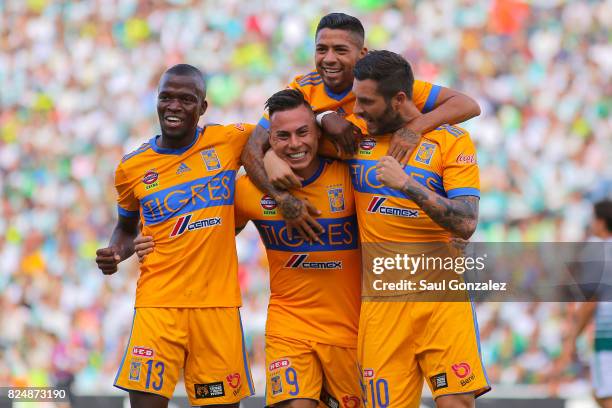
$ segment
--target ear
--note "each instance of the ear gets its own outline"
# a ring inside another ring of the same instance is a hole
[[[400,90],[392,99],[392,103],[393,107],[395,110],[399,110],[401,105],[402,105],[407,102],[408,98],[405,92],[401,91]]]
[[[206,112],[208,105],[207,101],[204,99],[203,99],[200,105],[200,111],[199,116],[201,116]]]
[[[362,58],[367,54],[368,50],[368,48],[364,46],[361,50],[360,53],[359,57]]]

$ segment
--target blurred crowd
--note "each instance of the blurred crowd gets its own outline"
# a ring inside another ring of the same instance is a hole
[[[179,61],[193,64],[207,71],[209,109],[203,122],[257,122],[266,96],[284,87],[295,75],[309,72],[313,68],[314,28],[323,14],[341,10],[360,18],[365,25],[367,47],[401,52],[411,62],[417,78],[461,90],[479,101],[483,115],[464,124],[477,143],[482,187],[480,222],[475,241],[578,241],[586,237],[592,202],[612,193],[612,89],[611,0],[337,0],[331,10],[328,1],[148,0],[0,0],[0,363],[0,385],[41,385],[73,381],[78,393],[109,393],[127,340],[132,318],[137,262],[128,260],[116,275],[105,278],[94,265],[95,249],[106,245],[116,218],[113,171],[121,156],[158,132],[155,108],[156,86],[161,72]],[[543,383],[542,370],[559,353],[567,305],[546,303],[520,304],[500,303],[478,305],[484,357],[492,383]],[[268,297],[267,266],[256,231],[250,227],[239,236],[240,280],[244,298],[243,319],[258,393],[264,393],[263,330]],[[579,364],[562,378],[567,382],[583,382],[589,373]]]

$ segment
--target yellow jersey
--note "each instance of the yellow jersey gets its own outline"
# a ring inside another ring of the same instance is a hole
[[[153,236],[156,250],[149,255],[141,265],[136,294],[135,307],[225,307],[240,306],[241,298],[237,275],[237,256],[235,247],[232,243],[235,229],[234,204],[236,173],[240,165],[240,154],[254,126],[244,123],[225,126],[216,125],[198,129],[193,143],[181,149],[160,148],[157,144],[157,136],[123,158],[116,170],[115,183],[118,194],[118,213],[125,217],[139,217],[143,235]]]
[[[296,197],[306,199],[323,213],[316,219],[326,230],[320,237],[323,243],[309,243],[295,236],[289,241],[285,224],[275,201],[256,187],[248,177],[240,177],[237,182],[236,197],[236,225],[242,228],[250,219],[255,224],[266,249],[270,272],[270,287],[271,291],[266,329],[266,334],[314,341],[345,347],[356,347],[360,304],[361,262],[352,186],[347,165],[342,162],[321,159],[320,166],[314,175],[303,182],[302,188],[291,192]]]

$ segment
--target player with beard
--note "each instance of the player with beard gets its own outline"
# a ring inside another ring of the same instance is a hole
[[[116,171],[115,184],[118,194],[118,220],[107,247],[97,250],[96,262],[105,275],[116,273],[118,264],[134,253],[133,241],[142,225],[142,234],[154,236],[158,250],[142,263],[136,291],[135,309],[131,334],[115,380],[115,386],[128,391],[132,407],[167,407],[182,370],[191,406],[238,407],[240,400],[254,393],[244,342],[239,311],[241,300],[237,276],[237,253],[231,240],[234,234],[234,186],[242,149],[252,129],[248,124],[198,127],[198,120],[206,112],[206,85],[202,73],[192,65],[180,64],[167,70],[161,78],[158,89],[157,108],[161,132],[133,152],[124,156]]]
[[[454,236],[468,240],[478,224],[479,178],[475,147],[466,131],[457,127],[445,125],[422,135],[405,167],[387,154],[393,132],[420,118],[422,114],[411,100],[413,77],[410,65],[400,56],[389,51],[372,51],[356,63],[353,90],[355,96],[354,117],[349,119],[365,134],[359,143],[359,149],[348,161],[351,170],[360,237],[364,261],[380,254],[375,251],[405,251],[446,248]],[[425,378],[439,407],[473,407],[475,398],[490,390],[485,370],[480,357],[477,322],[470,302],[443,302],[430,297],[428,302],[405,301],[395,292],[382,292],[375,297],[368,289],[373,272],[365,267],[359,330],[358,355],[363,375],[364,403],[369,407],[417,408],[420,404],[422,383]],[[277,163],[274,152],[268,151],[264,160]],[[322,154],[332,155],[337,152],[329,143]],[[429,277],[431,271],[417,271]]]
[[[315,37],[315,71],[297,77],[287,87],[299,90],[317,114],[317,120],[324,132],[344,152],[350,154],[355,152],[359,129],[343,118],[352,114],[355,97],[353,90],[353,69],[357,61],[365,55],[367,50],[364,45],[365,34],[363,26],[357,18],[343,13],[331,13],[322,18],[317,27]],[[422,133],[428,132],[445,123],[458,123],[479,115],[480,110],[476,102],[466,95],[450,89],[418,80],[413,82],[411,93],[413,102],[423,114],[397,130],[386,153],[405,163]],[[316,240],[318,233],[322,232],[321,226],[313,219],[314,209],[298,200],[285,190],[299,187],[300,179],[286,171],[287,177],[275,177],[278,187],[269,182],[262,160],[264,144],[268,141],[269,118],[265,113],[252,135],[243,153],[243,161],[248,174],[258,187],[269,194],[277,201],[291,232],[295,228],[301,236]]]

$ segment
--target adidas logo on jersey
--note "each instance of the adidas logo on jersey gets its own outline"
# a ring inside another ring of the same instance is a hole
[[[309,255],[305,254],[294,254],[289,259],[285,265],[285,268],[291,268],[314,269],[342,269],[342,261],[333,261],[311,262],[306,262]]]
[[[408,218],[417,218],[419,215],[419,211],[415,209],[409,209],[393,207],[385,206],[383,205],[388,198],[378,196],[374,196],[370,202],[367,209],[367,213],[378,213],[384,215],[396,216]]]
[[[179,175],[183,173],[191,170],[185,163],[181,163],[178,168],[176,172],[177,175]]]

